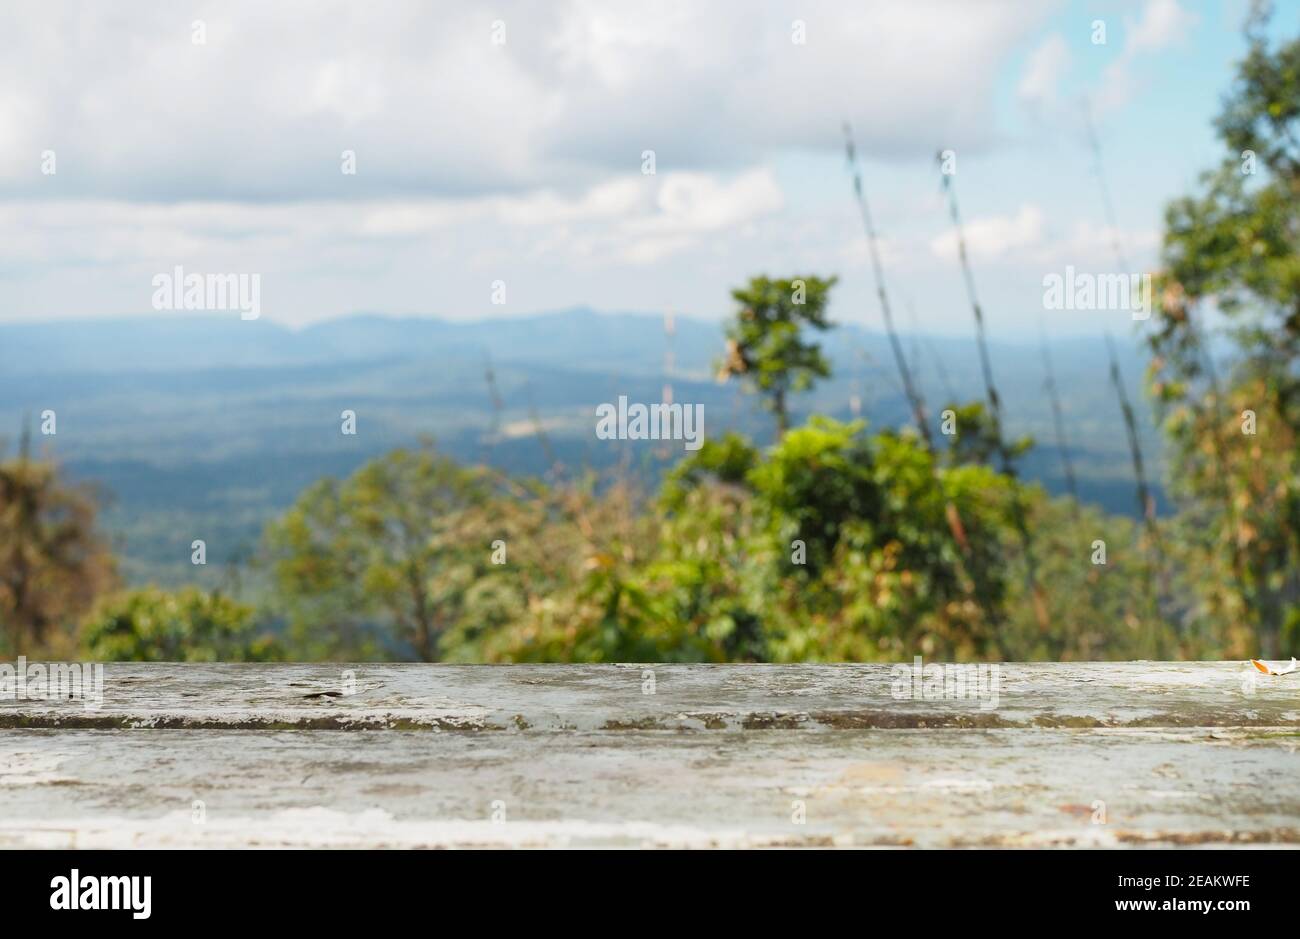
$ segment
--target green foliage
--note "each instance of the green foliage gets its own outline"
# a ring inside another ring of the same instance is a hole
[[[665,477],[662,500],[668,508],[679,508],[683,494],[707,479],[734,485],[743,484],[759,459],[759,454],[750,441],[735,432],[729,432],[717,440],[706,440],[699,450],[673,467]]]
[[[1150,340],[1155,356],[1150,380],[1173,448],[1172,479],[1181,509],[1174,547],[1183,569],[1196,572],[1186,587],[1194,601],[1185,612],[1194,632],[1218,631],[1233,655],[1279,654],[1287,627],[1300,618],[1300,278],[1300,39],[1272,49],[1264,37],[1264,14],[1257,14],[1249,28],[1250,47],[1217,125],[1227,151],[1219,169],[1202,177],[1200,192],[1174,201],[1166,212],[1160,314]],[[1212,310],[1234,341],[1234,353],[1226,369],[1214,364],[1207,321]]]
[[[628,480],[615,479],[600,487],[594,477],[585,478],[541,492],[546,521],[532,536],[533,553],[500,574],[525,596],[518,619],[484,635],[470,653],[452,652],[453,657],[494,661],[698,661],[707,658],[706,651],[688,634],[685,625],[669,616],[670,598],[650,588],[643,572],[655,548],[655,520],[644,512],[642,493]]]
[[[398,450],[367,464],[346,480],[325,479],[310,487],[287,514],[267,528],[266,555],[297,641],[310,647],[312,654],[347,658],[394,654],[436,661],[440,636],[458,619],[467,601],[491,566],[492,543],[504,534],[504,522],[493,514],[495,484],[486,470],[465,468],[429,449]]]
[[[667,511],[660,521],[654,560],[645,567],[644,580],[655,594],[665,599],[663,621],[681,636],[692,658],[713,661],[767,661],[770,657],[770,619],[766,614],[784,584],[777,573],[785,556],[776,540],[769,536],[757,505],[746,488],[715,478],[700,481],[675,499],[677,509]]]
[[[1177,628],[1154,614],[1143,601],[1147,579],[1157,576],[1151,553],[1141,549],[1138,524],[1130,518],[1106,514],[1093,507],[1074,505],[1067,498],[1049,499],[1040,494],[1027,500],[1027,521],[1035,536],[1039,578],[1043,587],[1046,627],[1039,619],[1022,578],[1010,578],[1006,598],[1007,618],[999,630],[999,643],[1010,658],[1033,660],[1159,659],[1219,654],[1212,640],[1194,648],[1181,641]],[[1098,540],[1106,546],[1105,564],[1093,563]]]
[[[17,459],[0,462],[0,625],[9,652],[15,655],[66,651],[72,626],[101,593],[115,585],[115,563],[109,548],[96,530],[97,501],[89,490],[67,484],[52,463],[31,459],[24,450]]]
[[[904,647],[985,655],[994,649],[986,610],[998,608],[1005,590],[1005,572],[1015,564],[1013,541],[1007,537],[1007,503],[1015,483],[981,466],[936,471],[933,460],[915,438],[886,434],[868,437],[861,426],[816,417],[762,454],[734,435],[711,442],[681,463],[664,483],[657,523],[626,527],[615,551],[605,550],[587,563],[577,585],[547,597],[545,618],[507,629],[493,646],[495,659],[725,661],[882,659]],[[949,504],[965,516],[961,548],[949,526]],[[978,562],[978,577],[966,571]]]
[[[948,440],[948,451],[945,455],[945,462],[949,465],[971,464],[994,465],[1000,460],[998,429],[991,417],[984,402],[975,401],[964,404],[953,402],[946,404],[941,413],[952,411],[953,433],[944,435],[941,439]],[[1034,439],[1026,436],[1016,440],[1006,442],[1006,456],[1013,463],[1034,447]]]
[[[941,469],[916,437],[886,432],[867,438],[858,424],[842,424],[822,418],[789,435],[793,447],[777,446],[764,470],[755,473],[756,492],[769,508],[782,540],[798,535],[808,546],[807,592],[791,592],[799,604],[789,611],[779,646],[781,659],[868,660],[889,658],[907,649],[979,657],[992,653],[993,626],[1000,617],[1006,577],[1017,565],[1017,550],[1009,532],[1008,509],[1015,482],[981,466]],[[809,618],[800,607],[810,608],[816,615]]]
[[[91,659],[105,661],[269,661],[283,658],[277,641],[257,629],[254,609],[222,595],[191,588],[169,593],[154,587],[112,595],[99,602],[83,624],[81,635],[82,654]]]
[[[719,368],[719,377],[739,376],[764,398],[765,405],[776,416],[778,435],[789,427],[788,401],[790,394],[810,389],[816,379],[828,377],[830,368],[818,345],[804,340],[802,333],[803,326],[825,331],[831,325],[826,317],[826,306],[836,278],[807,277],[776,280],[761,276],[751,279],[747,286],[733,290],[731,294],[740,307],[727,329],[727,353]]]
[[[844,526],[858,520],[877,519],[882,513],[883,494],[873,471],[873,454],[861,434],[863,423],[843,424],[825,417],[814,417],[810,424],[786,435],[764,460],[750,471],[748,478],[770,519],[777,537],[784,542],[802,541],[807,547],[807,567],[812,574],[821,571],[830,560]]]

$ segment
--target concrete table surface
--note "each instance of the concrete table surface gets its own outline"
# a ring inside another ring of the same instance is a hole
[[[0,699],[0,847],[918,846],[922,847],[1298,845],[1300,836],[1300,675],[1252,675],[1248,663],[1000,664],[994,700],[903,680],[891,665],[397,665],[111,664],[104,667],[103,701]]]

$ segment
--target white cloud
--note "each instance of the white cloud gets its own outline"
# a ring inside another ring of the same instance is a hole
[[[78,312],[73,289],[92,283],[95,303],[115,313],[147,312],[151,276],[179,264],[196,271],[260,273],[277,302],[269,317],[292,322],[364,308],[428,309],[452,298],[459,307],[494,278],[526,281],[536,269],[569,276],[651,265],[685,251],[727,249],[745,242],[753,225],[780,211],[785,201],[771,170],[759,168],[736,174],[671,173],[599,183],[573,196],[551,191],[463,198],[437,197],[359,202],[254,203],[133,203],[117,200],[25,200],[0,203],[0,241],[8,245],[0,272],[2,307],[25,316]],[[322,310],[319,284],[348,277],[347,293],[328,298]],[[409,284],[423,275],[431,282],[413,296]]]
[[[1183,40],[1191,29],[1199,20],[1198,15],[1182,9],[1177,0],[1148,0],[1141,19],[1135,24],[1129,24],[1126,36],[1126,46],[1134,53],[1142,51],[1156,51]]]
[[[997,262],[1011,269],[1053,271],[1071,265],[1079,269],[1100,272],[1114,272],[1117,262],[1115,249],[1117,242],[1131,264],[1151,256],[1160,243],[1159,234],[1153,230],[1114,229],[1086,221],[1075,222],[1065,231],[1050,223],[1037,205],[1023,205],[1014,215],[977,218],[964,225],[968,251],[974,261]],[[930,241],[932,255],[950,264],[958,260],[956,234],[950,231]]]
[[[1058,85],[1070,62],[1070,54],[1064,38],[1058,33],[1054,33],[1040,44],[1029,56],[1017,90],[1021,100],[1035,106],[1053,106],[1058,98]]]
[[[1093,104],[1098,112],[1111,111],[1124,105],[1132,98],[1137,84],[1133,66],[1142,54],[1156,52],[1185,39],[1188,32],[1199,20],[1199,15],[1183,10],[1177,0],[1147,0],[1141,17],[1136,23],[1126,17],[1125,43],[1118,58],[1109,64],[1103,71],[1100,88],[1093,98]]]
[[[1038,248],[1042,245],[1045,235],[1044,214],[1037,205],[1022,205],[1015,215],[982,217],[967,221],[963,226],[968,251],[972,259],[996,260],[1017,252]],[[933,256],[945,261],[956,261],[958,257],[958,244],[956,232],[948,231],[931,240],[930,247]]]
[[[765,169],[756,169],[742,174],[731,180],[723,181],[706,174],[675,174],[666,178],[658,191],[657,202],[658,214],[633,222],[632,226],[639,230],[683,232],[716,232],[734,228],[749,220],[780,209],[784,203],[781,191],[771,172]]]
[[[0,5],[6,48],[0,71],[0,319],[149,313],[150,277],[179,263],[190,270],[262,273],[266,318],[296,324],[362,310],[474,318],[511,315],[574,304],[717,315],[728,307],[727,289],[758,272],[839,274],[834,316],[879,326],[874,282],[842,164],[840,122],[852,121],[864,159],[891,295],[914,297],[926,325],[966,330],[970,323],[931,160],[937,146],[952,146],[990,181],[989,197],[966,227],[981,282],[989,307],[1015,312],[1019,290],[1037,291],[1039,267],[1102,249],[1094,231],[1053,236],[1037,206],[1093,212],[1092,197],[1033,187],[997,121],[1008,81],[1021,101],[1064,108],[1058,88],[1070,63],[1060,35],[1042,29],[1055,7],[1008,0],[904,0],[855,5],[836,0],[672,0],[657,5],[625,0],[496,0],[495,6],[391,1],[377,9],[331,0],[291,9],[243,0],[182,13],[160,0],[113,6],[48,0],[40,6]],[[1161,7],[1130,30],[1143,51],[1182,28]],[[489,286],[497,278],[509,283],[509,304],[492,306]],[[188,23],[206,17],[208,45],[192,46]],[[59,174],[40,175],[40,152],[57,150]],[[505,47],[490,45],[491,22],[499,17],[508,27]],[[345,148],[357,151],[357,176],[338,172]],[[640,173],[644,149],[656,150],[657,176]],[[795,19],[806,22],[807,46],[789,41]]]
[[[1105,272],[1115,271],[1118,265],[1116,250],[1117,243],[1129,264],[1136,264],[1142,259],[1153,255],[1161,242],[1158,231],[1147,229],[1139,230],[1117,229],[1084,221],[1075,224],[1065,236],[1051,240],[1036,257],[1046,265],[1059,268],[1069,264],[1081,269]]]
[[[1011,0],[913,0],[869,5],[813,0],[639,3],[634,0],[559,0],[546,4],[501,0],[490,10],[472,3],[391,3],[374,10],[343,0],[288,7],[242,0],[183,15],[161,0],[114,5],[51,1],[37,5],[7,5],[0,13],[6,49],[0,69],[0,193],[137,200],[225,200],[368,199],[396,195],[464,195],[546,188],[578,192],[603,178],[638,169],[643,149],[656,149],[660,172],[729,170],[763,161],[775,147],[837,149],[842,120],[852,120],[865,153],[906,158],[929,153],[939,139],[973,153],[998,139],[992,97],[1002,60],[1043,16]],[[39,174],[40,152],[49,147],[59,153],[58,177]],[[190,19],[207,18],[207,45],[191,44]],[[340,152],[356,150],[358,175],[339,174]],[[795,18],[806,22],[807,45],[790,41]],[[491,45],[491,23],[506,23],[506,44]]]
[[[904,244],[897,238],[878,234],[877,245],[882,265],[886,272],[887,283],[892,274],[912,269],[918,257],[922,256],[925,246],[908,243]],[[870,248],[865,234],[856,236],[841,245],[837,253],[841,263],[856,269],[867,270],[871,264]]]

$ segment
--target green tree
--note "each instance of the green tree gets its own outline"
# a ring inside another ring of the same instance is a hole
[[[0,463],[0,622],[11,654],[57,651],[71,639],[72,628],[100,594],[116,582],[115,563],[107,544],[96,529],[97,502],[89,489],[66,484],[54,464],[29,458],[25,443],[19,457]]]
[[[866,434],[863,425],[814,416],[807,425],[791,430],[774,446],[760,453],[732,434],[711,442],[676,467],[665,482],[660,504],[665,514],[654,560],[644,568],[653,596],[674,598],[667,610],[710,658],[783,661],[888,659],[909,650],[935,654],[993,656],[1001,647],[987,612],[1001,610],[1018,559],[1008,513],[1016,482],[983,466],[942,467],[914,435]],[[963,518],[959,544],[950,527],[954,510]]]
[[[579,661],[583,662],[702,661],[710,657],[683,622],[668,614],[671,598],[655,589],[645,570],[655,560],[657,523],[647,511],[644,496],[637,482],[619,475],[604,479],[587,475],[544,492],[545,519],[533,535],[536,557],[524,558],[517,576],[526,580],[526,602],[517,619],[481,640],[481,657],[489,661]]]
[[[806,588],[789,593],[797,602],[778,631],[780,659],[867,660],[892,657],[908,650],[982,658],[997,648],[989,614],[1001,610],[1009,574],[1019,556],[1010,535],[1010,507],[1017,490],[1016,482],[984,466],[942,467],[914,435],[885,432],[868,437],[861,422],[845,424],[817,416],[804,427],[790,433],[749,476],[785,552],[796,539],[807,545]],[[955,532],[951,520],[955,513],[962,521]]]
[[[944,435],[948,442],[948,451],[945,455],[945,462],[949,465],[973,464],[993,466],[1000,461],[1002,448],[998,430],[990,415],[984,402],[976,401],[963,404],[949,402],[941,412],[946,422],[948,410],[952,412],[953,433]],[[1013,463],[1034,447],[1033,437],[1025,436],[1005,444],[1007,457]]]
[[[268,560],[298,643],[315,654],[348,657],[383,655],[436,661],[442,635],[461,619],[480,579],[492,573],[493,541],[504,541],[508,553],[511,540],[498,511],[502,504],[494,475],[482,468],[466,468],[428,448],[396,450],[367,464],[346,480],[323,479],[308,489],[284,516],[268,526],[265,538]]]
[[[1181,505],[1178,551],[1191,574],[1192,620],[1220,622],[1229,655],[1280,654],[1282,645],[1300,640],[1300,368],[1300,38],[1274,47],[1266,37],[1267,5],[1257,5],[1247,26],[1249,48],[1216,126],[1227,151],[1219,168],[1202,176],[1199,193],[1175,200],[1166,211],[1160,314],[1150,338],[1154,359],[1150,379],[1173,449],[1173,489]],[[1222,351],[1208,325],[1212,316],[1232,342],[1228,363],[1215,361]]]
[[[1035,534],[1040,581],[1049,586],[1043,593],[1046,627],[1035,612],[1035,602],[1022,578],[1007,579],[1006,618],[998,632],[998,645],[1006,659],[1021,660],[1161,659],[1220,654],[1212,642],[1194,647],[1182,642],[1174,629],[1141,602],[1148,579],[1155,575],[1156,560],[1140,547],[1140,524],[1125,516],[1109,515],[1090,505],[1073,503],[1068,497],[1051,498],[1032,490],[1024,502],[1028,525]]]
[[[122,592],[101,600],[82,625],[81,640],[83,652],[88,658],[111,661],[266,661],[282,659],[282,650],[274,638],[258,630],[254,609],[222,595],[188,587],[174,593],[152,588]]]
[[[765,405],[776,417],[778,437],[789,428],[789,395],[811,388],[816,379],[828,377],[830,368],[818,345],[802,338],[804,325],[823,332],[831,325],[825,315],[829,294],[837,279],[810,276],[775,280],[760,276],[751,279],[747,286],[731,291],[740,308],[726,331],[726,354],[719,367],[719,377],[724,380],[732,376],[740,377],[764,398]]]

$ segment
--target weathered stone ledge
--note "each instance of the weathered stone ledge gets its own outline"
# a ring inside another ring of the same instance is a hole
[[[1300,676],[1255,676],[1247,663],[1126,663],[1000,664],[996,698],[897,698],[892,665],[579,665],[573,666],[112,664],[105,667],[104,701],[93,710],[80,701],[0,701],[0,728],[326,730],[422,730],[464,732],[515,732],[528,730],[689,731],[963,728],[1246,727],[1300,727]]]
[[[1005,664],[999,669],[998,700],[897,698],[890,665],[775,666],[108,665],[101,707],[88,711],[80,701],[3,701],[0,713],[0,847],[1005,847],[1300,846],[1300,675],[1251,679],[1245,663]]]

